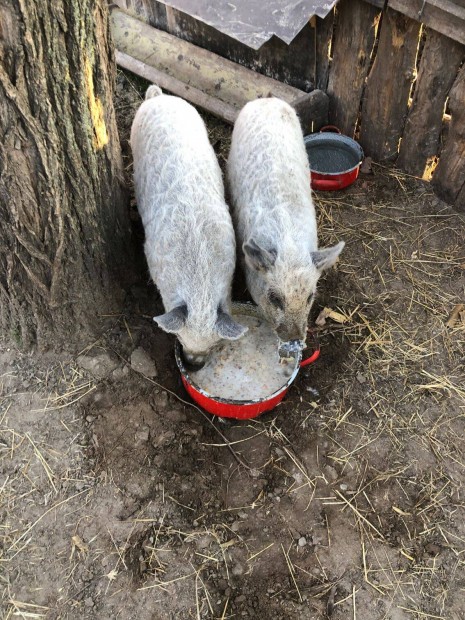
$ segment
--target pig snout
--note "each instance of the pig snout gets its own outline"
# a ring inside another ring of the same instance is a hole
[[[307,328],[307,324],[306,322],[302,324],[294,323],[290,325],[281,325],[276,328],[276,332],[278,336],[282,342],[297,341],[305,341],[306,337]]]
[[[186,365],[192,371],[196,371],[201,369],[205,364],[208,358],[208,353],[194,353],[186,351],[183,347],[183,358]]]

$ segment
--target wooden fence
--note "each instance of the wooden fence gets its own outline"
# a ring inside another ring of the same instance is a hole
[[[329,120],[347,134],[357,138],[367,154],[376,160],[393,162],[408,173],[430,180],[439,195],[458,209],[465,210],[465,0],[342,0],[324,20],[313,17],[289,46],[274,38],[255,51],[208,26],[155,0],[116,0],[119,6],[134,13],[152,25],[268,76],[304,90],[316,87],[328,93],[330,99]]]

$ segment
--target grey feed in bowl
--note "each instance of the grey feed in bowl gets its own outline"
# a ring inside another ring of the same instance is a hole
[[[347,137],[334,134],[322,134],[313,134],[305,138],[305,144],[311,170],[323,174],[338,174],[350,171],[361,163],[363,156],[362,148],[354,141]]]

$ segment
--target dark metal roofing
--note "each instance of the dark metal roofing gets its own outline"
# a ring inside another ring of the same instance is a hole
[[[289,44],[313,15],[324,18],[339,0],[166,0],[162,0],[163,3],[185,13],[213,27],[217,30],[237,40],[254,49],[258,49],[274,35]]]

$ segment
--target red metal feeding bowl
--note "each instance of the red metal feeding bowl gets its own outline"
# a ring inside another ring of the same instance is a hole
[[[285,384],[279,389],[267,397],[254,400],[230,400],[212,396],[195,383],[189,374],[183,362],[181,346],[176,340],[175,349],[175,358],[181,374],[182,381],[186,390],[193,400],[209,413],[225,418],[246,419],[253,418],[276,407],[283,399],[287,392],[289,387],[297,376],[299,369],[312,363],[319,357],[320,351],[318,344],[314,338],[314,349],[312,354],[302,361],[302,352],[298,352],[294,371]],[[260,316],[258,309],[252,304],[234,303],[233,308],[233,314],[246,314],[254,316]]]
[[[349,137],[341,134],[338,128],[334,126],[327,126],[322,128],[320,132],[306,136],[304,140],[311,171],[311,185],[312,189],[327,191],[340,190],[352,184],[358,177],[359,169],[364,157],[363,149],[356,141]]]

